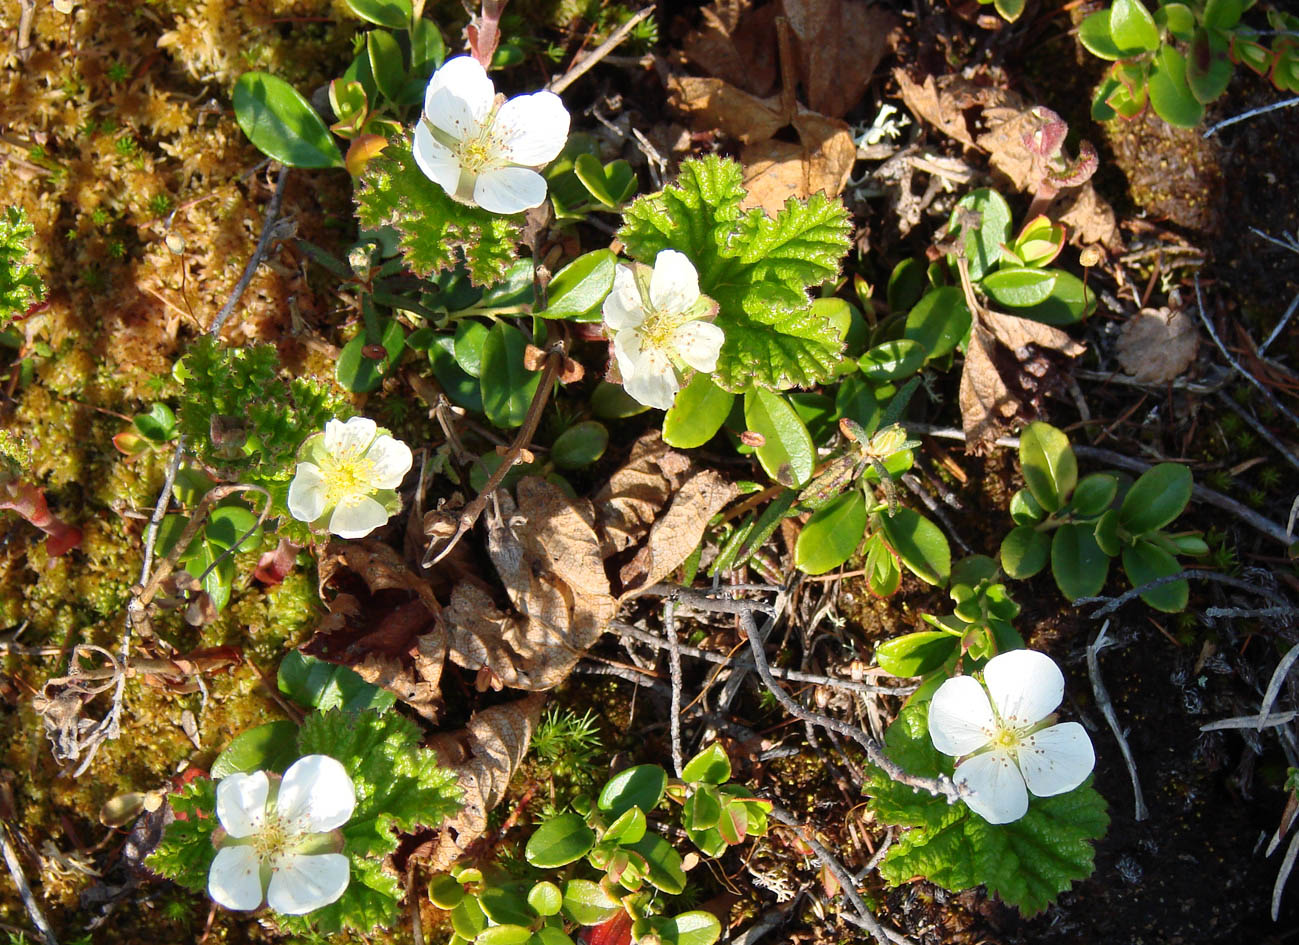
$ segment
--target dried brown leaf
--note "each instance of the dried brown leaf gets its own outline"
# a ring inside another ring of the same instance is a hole
[[[801,145],[771,139],[747,146],[740,155],[745,169],[744,179],[747,195],[743,203],[745,207],[760,207],[774,216],[791,196],[804,199],[820,191],[833,198],[841,194],[849,179],[856,159],[856,147],[849,126],[842,121],[801,110],[791,123],[800,136]]]
[[[633,446],[626,464],[613,474],[608,482],[594,497],[604,557],[609,557],[643,541],[658,516],[691,467],[689,457],[672,450],[654,430],[642,436]]]
[[[1033,419],[1040,391],[1051,383],[1054,366],[1042,353],[1051,352],[1070,358],[1079,356],[1086,349],[1060,329],[1026,319],[985,310],[980,313],[972,327],[959,388],[959,401],[966,440],[966,451],[975,454],[983,453],[1016,422]]]
[[[1153,384],[1164,384],[1181,375],[1194,360],[1198,349],[1198,332],[1192,319],[1182,310],[1165,308],[1156,309],[1146,308],[1123,325],[1116,347],[1116,353],[1123,370],[1139,382]]]
[[[446,869],[462,855],[470,843],[486,831],[488,814],[503,799],[511,777],[525,756],[546,696],[534,694],[516,702],[490,708],[474,714],[464,730],[435,735],[427,746],[436,752],[440,764],[454,771],[464,794],[464,805],[460,812],[444,824],[438,843],[431,856],[429,867],[434,872]]]
[[[956,76],[945,76],[936,81],[933,75],[926,75],[922,84],[915,83],[903,69],[895,69],[894,74],[903,102],[913,115],[966,145],[974,147],[975,143],[964,110],[983,103],[989,90],[980,88]]]
[[[711,75],[758,96],[765,96],[774,92],[778,77],[777,46],[773,21],[779,9],[778,4],[767,4],[754,10],[752,0],[716,0],[701,11],[703,23],[700,28],[687,36],[682,47],[688,60]]]
[[[762,99],[748,93],[721,79],[715,78],[673,76],[668,79],[669,103],[684,114],[695,128],[701,130],[719,130],[745,144],[766,141],[787,124],[788,120],[779,109],[778,99]]]
[[[780,5],[792,28],[797,40],[800,79],[806,95],[808,105],[813,111],[835,118],[843,117],[860,101],[888,47],[888,37],[897,22],[893,15],[880,8],[868,6],[858,0],[780,0]]]
[[[682,564],[699,544],[710,519],[736,495],[735,487],[714,470],[702,470],[687,480],[673,498],[671,505],[661,519],[655,522],[647,541],[632,560],[622,568],[620,575],[624,590],[620,600],[626,600],[663,580]]]

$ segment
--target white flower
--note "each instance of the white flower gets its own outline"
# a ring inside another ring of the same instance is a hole
[[[954,780],[971,791],[963,798],[971,809],[992,824],[1010,823],[1024,816],[1028,808],[1028,793],[1046,797],[1071,791],[1084,781],[1095,765],[1093,746],[1081,725],[1075,722],[1055,724],[1052,714],[1063,698],[1064,680],[1061,671],[1048,656],[1033,650],[1014,650],[996,656],[985,665],[983,686],[969,675],[947,679],[936,692],[929,707],[929,732],[934,745],[943,754],[966,757],[955,768]]]
[[[349,886],[350,866],[348,857],[340,853],[343,839],[339,830],[351,817],[355,807],[354,787],[341,763],[326,755],[307,755],[292,764],[282,778],[264,771],[229,775],[219,782],[216,793],[216,813],[222,827],[213,837],[219,848],[209,870],[208,893],[215,902],[231,910],[254,910],[265,902],[275,911],[290,915],[303,915],[336,901]]]
[[[426,91],[424,111],[414,133],[413,154],[422,171],[456,200],[496,213],[513,214],[540,205],[546,198],[546,181],[533,168],[548,164],[557,157],[566,142],[571,118],[558,96],[547,90],[506,100],[498,94],[480,62],[468,56],[449,59],[432,77]]]
[[[665,410],[670,408],[681,385],[679,370],[682,364],[702,372],[713,372],[725,337],[722,329],[706,319],[716,311],[716,304],[700,294],[697,271],[685,255],[672,249],[659,252],[653,267],[618,265],[613,286],[601,309],[606,327],[613,332],[613,349],[626,392],[640,403]]]
[[[361,538],[385,523],[401,506],[395,491],[411,467],[413,458],[409,446],[385,433],[380,434],[374,420],[356,416],[344,423],[335,419],[327,422],[324,432],[308,439],[300,452],[301,458],[288,492],[288,509],[295,519],[314,524],[321,523],[328,517],[328,532],[343,538]]]

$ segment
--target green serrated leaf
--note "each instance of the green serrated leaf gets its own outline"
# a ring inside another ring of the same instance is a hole
[[[440,186],[424,175],[414,160],[407,141],[393,141],[367,165],[356,192],[358,220],[366,227],[394,226],[400,234],[400,244],[409,266],[421,277],[453,269],[462,258],[473,285],[489,285],[505,280],[520,237],[518,226],[509,219],[453,200]]]
[[[168,825],[161,841],[146,861],[149,868],[193,891],[206,891],[209,869],[216,852],[211,841],[212,834],[218,825],[215,815],[215,782],[208,778],[198,778],[169,796],[168,802],[177,819]]]
[[[838,275],[840,261],[848,250],[850,227],[844,206],[819,194],[804,202],[791,199],[774,218],[756,210],[744,213],[739,206],[746,194],[740,165],[731,160],[710,156],[684,161],[677,181],[662,191],[637,198],[624,213],[624,225],[618,234],[631,257],[650,266],[660,251],[674,248],[689,257],[699,273],[701,291],[720,304],[715,323],[726,333],[714,379],[721,388],[738,393],[754,385],[775,389],[810,385],[834,379],[843,346],[843,328],[828,310],[816,310],[807,290]]]

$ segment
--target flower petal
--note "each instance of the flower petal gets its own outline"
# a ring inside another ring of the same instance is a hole
[[[493,213],[506,214],[518,213],[537,206],[544,202],[547,191],[545,179],[533,170],[521,167],[502,167],[482,172],[475,181],[473,193],[474,202],[480,207]]]
[[[661,409],[670,409],[680,385],[677,373],[666,352],[656,346],[646,345],[644,336],[637,328],[617,333],[613,342],[614,353],[622,376],[625,391],[640,403]]]
[[[989,661],[984,669],[984,679],[993,704],[1003,724],[1013,729],[1023,729],[1042,720],[1061,704],[1065,681],[1059,667],[1045,654],[1034,650],[1020,649],[1000,654]]]
[[[309,523],[313,522],[325,512],[326,491],[321,470],[313,463],[301,462],[298,466],[288,491],[287,506],[292,516],[297,520]]]
[[[996,733],[996,724],[988,697],[983,687],[972,676],[955,676],[943,682],[930,702],[928,721],[930,737],[936,749],[946,755],[958,756],[970,753],[989,743]]]
[[[407,444],[391,436],[386,434],[376,437],[365,457],[374,464],[370,485],[376,489],[396,489],[409,471],[413,462],[412,452]]]
[[[350,881],[350,862],[344,854],[287,854],[277,858],[267,892],[267,904],[275,911],[288,915],[303,915],[330,904],[342,896]]]
[[[492,132],[500,143],[501,154],[509,163],[528,166],[539,166],[547,164],[556,158],[566,143],[570,126],[570,117],[559,96],[547,90],[515,97],[503,104],[497,114]]]
[[[327,755],[313,754],[298,759],[285,772],[277,799],[277,814],[288,823],[290,830],[296,833],[324,833],[342,826],[351,818],[356,802],[352,781],[339,761]]]
[[[351,418],[345,423],[333,418],[326,423],[324,443],[327,452],[337,460],[341,460],[347,457],[362,457],[377,435],[377,424],[369,418],[359,416]]]
[[[1018,763],[1029,790],[1036,796],[1052,796],[1072,790],[1082,783],[1091,772],[1095,763],[1094,749],[1084,728],[1078,722],[1066,722],[1049,727],[1022,740],[1019,748]]]
[[[605,324],[614,331],[633,329],[644,323],[645,313],[632,266],[619,264],[616,268],[613,288],[602,305],[602,313]]]
[[[971,793],[963,798],[971,810],[993,824],[1010,823],[1023,817],[1028,808],[1028,796],[1023,777],[1008,753],[1002,750],[995,750],[976,755],[956,767],[953,780],[969,787]]]
[[[228,909],[244,911],[257,909],[262,903],[264,895],[260,873],[261,863],[252,845],[242,844],[224,847],[217,851],[209,870],[208,894],[218,904]],[[222,783],[236,776],[230,775]]]
[[[263,824],[269,787],[269,782],[265,771],[257,771],[251,774],[231,774],[219,781],[216,790],[216,812],[218,820],[230,836],[237,839],[252,836]]]
[[[694,320],[677,327],[673,337],[673,343],[678,355],[687,365],[701,372],[710,373],[715,370],[718,358],[725,336],[721,328],[710,322],[699,320]]]
[[[483,67],[476,59],[468,56],[459,56],[448,60],[435,72],[426,88],[424,114],[438,128],[459,140],[477,134],[482,123],[491,112],[496,94],[494,86]]]
[[[416,162],[424,174],[440,186],[449,195],[454,197],[458,190],[461,174],[461,166],[455,155],[435,139],[425,122],[421,120],[417,125],[414,133],[412,152]]]
[[[329,532],[341,538],[350,539],[362,538],[388,521],[389,514],[383,505],[370,496],[364,495],[353,495],[345,498],[338,503],[330,520],[328,528]]]
[[[687,256],[675,250],[662,250],[656,257],[650,282],[650,302],[656,311],[668,313],[683,313],[697,301],[700,295],[697,271]]]

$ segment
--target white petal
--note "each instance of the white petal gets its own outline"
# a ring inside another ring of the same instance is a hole
[[[289,830],[298,833],[324,833],[342,826],[351,818],[356,803],[353,785],[342,764],[331,756],[315,754],[305,756],[294,762],[285,773],[277,799],[277,813],[289,823]]]
[[[650,282],[650,303],[658,312],[683,313],[698,300],[700,294],[697,271],[687,256],[675,250],[663,250],[656,257]]]
[[[999,749],[977,755],[957,766],[953,780],[969,787],[972,793],[962,798],[972,810],[992,824],[1010,823],[1023,817],[1028,808],[1028,796],[1023,777],[1008,753]]]
[[[539,166],[547,164],[556,158],[565,145],[570,127],[570,117],[559,96],[548,90],[519,96],[509,100],[499,109],[492,132],[501,144],[502,154],[509,163],[528,166]]]
[[[325,429],[324,445],[327,452],[336,459],[342,459],[349,456],[358,457],[363,455],[377,435],[377,424],[372,419],[357,416],[344,423],[335,419],[328,420]]]
[[[459,140],[476,134],[493,107],[496,92],[493,83],[480,63],[468,55],[449,59],[433,75],[426,89],[424,115],[440,129]]]
[[[604,322],[615,332],[640,326],[645,321],[645,312],[632,266],[620,265],[616,267],[613,288],[603,303],[602,312]]]
[[[374,489],[396,489],[409,471],[413,462],[412,452],[405,443],[385,434],[376,438],[365,457],[375,465],[370,483]]]
[[[680,358],[689,366],[699,371],[709,373],[715,370],[717,361],[724,339],[724,332],[713,323],[701,320],[695,320],[683,324],[674,332],[673,343]]]
[[[1096,762],[1093,747],[1083,727],[1077,722],[1066,722],[1049,727],[1021,741],[1018,756],[1019,767],[1030,791],[1037,796],[1052,796],[1072,790],[1082,783],[1091,772]]]
[[[320,468],[311,463],[303,462],[298,464],[294,477],[290,485],[287,498],[287,505],[291,515],[297,520],[309,523],[319,518],[325,510],[326,492]]]
[[[343,854],[290,854],[277,858],[267,892],[267,904],[275,911],[288,915],[303,915],[330,904],[342,896],[348,885],[350,877],[350,862]]]
[[[356,495],[345,498],[339,502],[330,518],[328,529],[330,533],[345,539],[365,538],[370,532],[388,522],[389,514],[383,505],[369,496]]]
[[[228,909],[245,911],[257,909],[263,901],[264,891],[261,883],[259,858],[251,845],[234,845],[218,850],[209,870],[208,889],[209,896],[218,904]]]
[[[928,721],[930,737],[936,749],[946,755],[958,756],[970,753],[989,743],[996,733],[996,724],[986,691],[972,676],[955,676],[943,682],[930,702]]]
[[[454,154],[435,139],[422,119],[416,126],[413,139],[413,155],[422,172],[440,186],[449,195],[454,196],[458,190],[461,173],[461,167]]]
[[[545,179],[535,171],[521,167],[502,167],[482,172],[475,181],[473,195],[474,201],[479,207],[493,213],[514,214],[540,205],[546,198],[547,188]]]
[[[984,669],[984,679],[994,706],[1005,726],[1020,729],[1030,726],[1043,719],[1058,707],[1063,698],[1064,678],[1058,666],[1046,655],[1038,651],[1023,649],[1004,652],[989,661]]]
[[[666,354],[657,348],[643,346],[643,337],[637,329],[619,332],[615,337],[613,345],[625,391],[639,402],[648,406],[666,410],[672,406],[680,386],[676,372]]]
[[[231,774],[219,781],[216,791],[216,812],[218,820],[230,836],[237,839],[251,836],[263,823],[269,787],[267,775],[262,770],[249,774]]]

